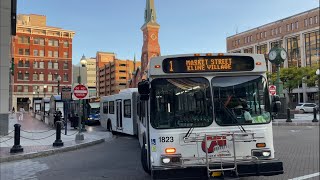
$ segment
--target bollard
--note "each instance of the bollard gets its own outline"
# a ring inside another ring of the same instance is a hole
[[[21,145],[20,144],[20,129],[21,125],[19,124],[15,124],[14,127],[15,128],[14,132],[15,130],[14,135],[14,146],[10,149],[10,153],[14,153],[23,152],[23,149]]]
[[[61,123],[62,123],[61,121],[57,121],[56,124],[56,139],[54,143],[53,142],[53,146],[63,146],[64,144],[61,139]]]
[[[292,122],[290,115],[290,108],[287,108],[287,118],[286,122]]]
[[[312,121],[313,122],[318,122],[317,117],[317,112],[316,108],[313,108],[313,113],[314,117]]]

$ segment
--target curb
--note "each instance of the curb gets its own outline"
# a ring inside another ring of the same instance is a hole
[[[272,125],[275,126],[320,126],[320,123],[318,122],[272,122]]]
[[[1,157],[0,160],[0,164],[4,162],[16,161],[17,160],[29,159],[38,157],[42,157],[59,153],[64,152],[66,152],[82,148],[86,147],[91,146],[105,142],[105,141],[104,137],[103,139],[99,139],[88,142],[86,142],[71,146],[62,147],[54,149],[44,150],[46,151],[35,152],[23,154],[9,156],[7,157]]]

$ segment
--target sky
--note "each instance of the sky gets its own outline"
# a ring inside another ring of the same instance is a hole
[[[159,36],[159,42],[162,55],[193,53],[209,53],[226,52],[226,38],[232,35],[290,16],[318,7],[319,7],[319,0],[210,0],[154,0],[158,24],[160,25]],[[39,14],[47,16],[47,25],[75,31],[75,35],[73,39],[73,64],[78,64],[83,54],[87,57],[95,57],[97,51],[114,52],[118,59],[133,59],[135,55],[137,60],[140,62],[143,39],[141,28],[144,22],[144,11],[147,0],[46,0],[18,0],[18,14]]]

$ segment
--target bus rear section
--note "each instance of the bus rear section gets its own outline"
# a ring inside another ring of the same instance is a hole
[[[118,94],[107,96],[102,97],[101,100],[100,117],[101,115],[101,126],[110,131],[114,133],[116,132],[131,135],[137,135],[137,113],[136,106],[138,97],[137,88],[130,88],[122,90]]]
[[[283,173],[283,166],[281,161],[275,159],[274,154],[273,139],[271,119],[271,100],[268,94],[267,83],[266,79],[263,74],[243,75],[228,75],[224,74],[223,76],[191,77],[157,78],[152,79],[150,97],[149,101],[150,107],[149,141],[147,147],[150,153],[150,167],[153,177],[158,178],[168,178],[190,176],[193,178],[203,176],[207,178],[211,176],[217,177],[228,176],[238,177],[245,176],[275,175]]]

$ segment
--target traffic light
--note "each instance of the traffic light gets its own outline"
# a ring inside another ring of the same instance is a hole
[[[11,65],[11,69],[10,69],[12,77],[14,74],[14,58],[12,58]]]

